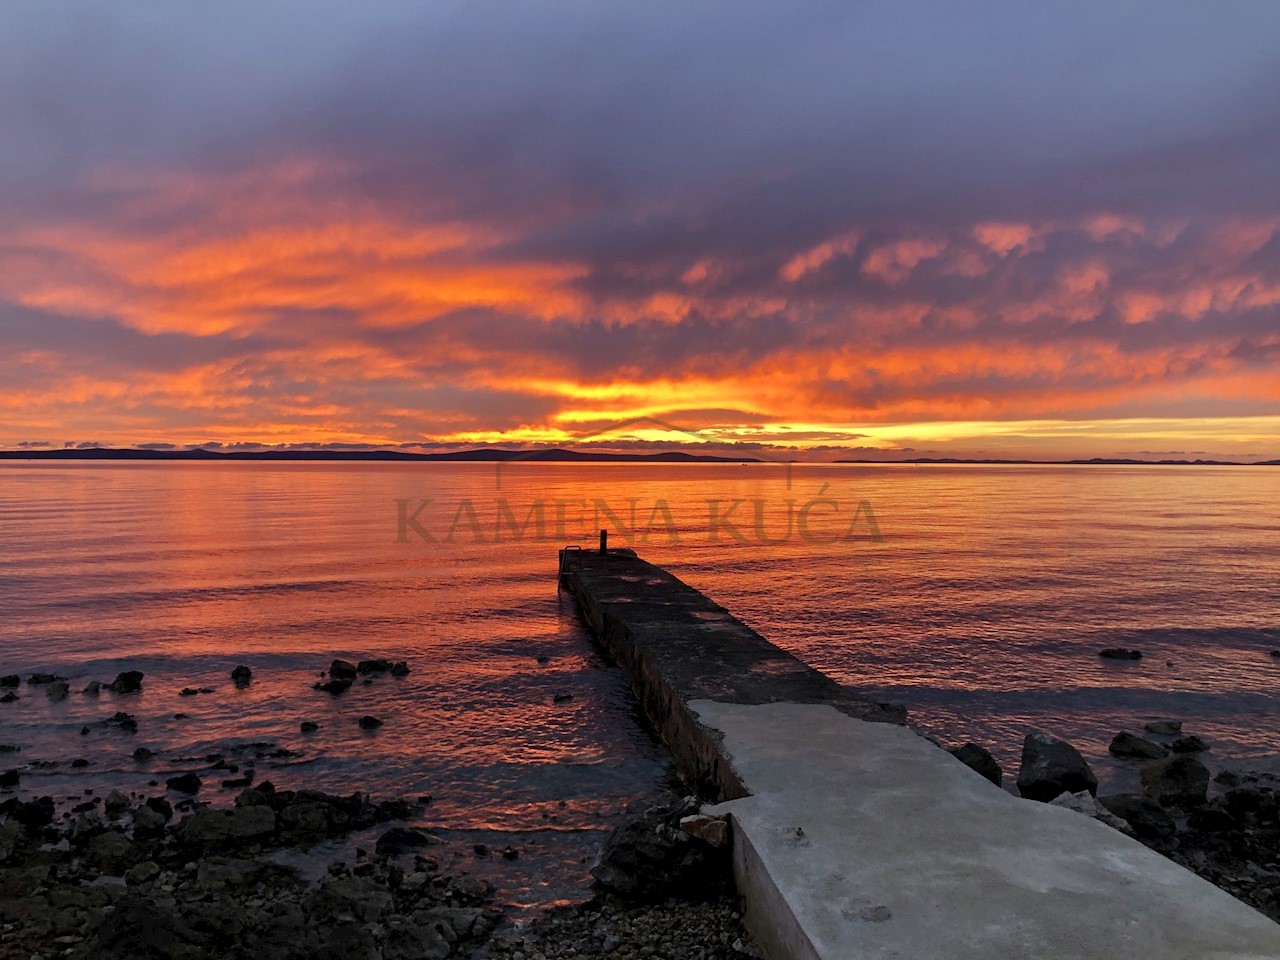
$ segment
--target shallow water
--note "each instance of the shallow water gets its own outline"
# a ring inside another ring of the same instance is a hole
[[[642,728],[623,678],[596,657],[569,601],[555,594],[555,549],[567,542],[590,543],[598,525],[712,596],[764,634],[845,683],[909,705],[913,720],[952,742],[973,739],[990,746],[1012,774],[1024,732],[1041,727],[1075,741],[1115,788],[1132,782],[1132,768],[1106,760],[1109,737],[1154,716],[1176,716],[1215,745],[1209,761],[1269,766],[1280,751],[1280,661],[1267,655],[1280,645],[1280,471],[1267,468],[518,464],[59,464],[10,462],[0,466],[0,673],[54,670],[71,678],[72,695],[59,703],[23,683],[17,703],[0,704],[0,742],[21,745],[26,772],[21,793],[73,797],[86,788],[143,788],[210,755],[265,741],[298,755],[254,760],[258,774],[280,785],[434,798],[421,821],[447,838],[465,868],[490,877],[512,903],[543,903],[581,894],[587,856],[626,804],[663,777],[665,758]],[[379,677],[336,698],[311,688],[331,658],[407,658],[410,677]],[[84,683],[133,667],[148,674],[140,695],[80,695]],[[470,857],[474,840],[523,850],[518,862]],[[1101,661],[1098,649],[1137,645],[1147,654],[1138,664]],[[138,716],[135,736],[99,723],[120,708]],[[254,669],[254,683],[237,690],[228,673],[239,662]],[[214,773],[200,798],[230,802]],[[156,750],[156,760],[139,766],[130,755],[137,745]],[[363,713],[387,721],[373,733],[357,727]],[[182,687],[214,686],[214,694],[180,697]],[[300,720],[320,722],[318,733],[301,735]]]

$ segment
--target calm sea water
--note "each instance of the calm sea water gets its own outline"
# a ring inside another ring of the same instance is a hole
[[[0,673],[55,671],[71,678],[72,696],[56,702],[24,684],[17,702],[0,705],[0,742],[22,745],[23,793],[78,797],[85,787],[143,789],[215,752],[241,757],[252,743],[272,743],[297,755],[256,760],[257,774],[282,786],[434,798],[421,821],[446,838],[457,867],[491,878],[510,902],[532,904],[576,896],[585,888],[585,859],[627,803],[662,780],[666,759],[643,729],[623,678],[597,658],[570,602],[555,593],[556,547],[593,541],[597,525],[706,592],[770,638],[849,685],[908,705],[913,721],[949,741],[975,740],[990,747],[1012,775],[1025,732],[1041,727],[1076,742],[1113,790],[1132,786],[1132,770],[1105,757],[1111,735],[1155,717],[1176,717],[1214,744],[1209,762],[1274,768],[1280,749],[1280,660],[1268,654],[1280,645],[1280,470],[1266,468],[516,464],[57,464],[10,462],[0,466]],[[336,699],[311,687],[331,658],[407,658],[411,676],[358,685]],[[147,673],[141,695],[86,697],[78,690],[127,668]],[[520,847],[520,860],[474,859],[471,843]],[[1147,655],[1137,664],[1100,661],[1098,649],[1134,645]],[[97,724],[120,708],[139,718],[136,736]],[[253,684],[237,690],[228,673],[239,662],[254,669]],[[231,801],[212,773],[201,799]],[[355,722],[367,713],[386,724],[368,733]],[[131,759],[136,745],[157,751],[147,765]],[[183,686],[215,688],[215,693],[180,697]],[[300,734],[303,719],[322,724],[317,734]]]

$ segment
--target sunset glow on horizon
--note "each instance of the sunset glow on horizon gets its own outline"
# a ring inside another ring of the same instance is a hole
[[[385,4],[376,15],[334,5],[231,6],[218,16],[199,7],[80,12],[19,2],[0,13],[0,122],[6,144],[0,157],[0,448],[307,444],[433,450],[485,445],[567,445],[590,433],[620,449],[770,449],[807,459],[918,457],[1280,459],[1280,133],[1272,89],[1277,8],[1259,3],[1246,18],[1172,7],[1160,22],[1094,5],[1056,13],[997,3],[982,13],[883,5],[810,9],[549,7],[486,12],[486,5]],[[639,417],[675,425],[618,428]]]

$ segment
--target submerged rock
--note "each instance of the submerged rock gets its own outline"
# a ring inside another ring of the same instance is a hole
[[[375,729],[383,725],[383,721],[378,718],[368,715],[366,715],[359,718],[358,724],[363,729]]]
[[[1036,731],[1027,735],[1024,742],[1019,773],[1016,781],[1021,797],[1042,802],[1051,801],[1060,794],[1086,792],[1096,796],[1097,779],[1085,760],[1071,744],[1042,732]]]
[[[1144,730],[1148,733],[1159,735],[1176,735],[1180,733],[1182,728],[1182,721],[1178,720],[1164,719],[1150,721],[1144,724]]]
[[[352,685],[352,680],[344,678],[338,678],[319,683],[314,684],[314,689],[320,690],[336,696],[346,692]]]
[[[393,677],[402,677],[408,675],[411,671],[406,661],[396,661],[392,666],[390,672]]]
[[[1205,740],[1198,736],[1194,735],[1185,735],[1179,737],[1169,744],[1169,749],[1176,753],[1188,753],[1203,752],[1209,750],[1209,745]]]
[[[1157,743],[1127,732],[1118,732],[1109,745],[1109,751],[1113,756],[1129,759],[1158,759],[1167,756],[1169,751],[1163,746]]]
[[[57,683],[65,683],[67,678],[56,674],[48,673],[34,673],[29,676],[28,681],[28,685],[43,685]]]
[[[1209,770],[1198,759],[1185,755],[1179,755],[1168,759],[1154,761],[1143,766],[1141,776],[1144,794],[1149,798],[1163,804],[1184,807],[1196,806],[1205,802],[1209,780]]]
[[[441,842],[438,838],[418,830],[402,827],[393,827],[382,834],[378,839],[375,846],[375,852],[380,856],[394,856],[414,852]]]
[[[385,673],[391,670],[393,665],[391,661],[383,658],[360,660],[355,667],[358,674]]]
[[[1099,652],[1099,656],[1105,659],[1134,661],[1142,659],[1143,655],[1140,650],[1120,647],[1106,648]]]
[[[309,733],[317,731],[320,725],[318,723],[310,721],[304,721],[300,723],[300,731],[303,733]]]
[[[1001,768],[989,751],[977,744],[971,742],[948,751],[963,763],[998,787],[1002,786],[1003,773]]]
[[[248,666],[242,665],[238,665],[232,670],[230,675],[232,680],[239,686],[243,686],[251,682],[252,678],[252,671]]]
[[[339,679],[354,680],[357,675],[357,669],[355,665],[348,661],[340,659],[334,659],[331,663],[328,671],[330,678]]]
[[[20,676],[16,674],[11,674],[9,675],[0,676],[0,688],[17,688],[20,684]]]

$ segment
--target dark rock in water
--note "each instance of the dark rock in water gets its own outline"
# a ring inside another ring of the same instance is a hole
[[[20,772],[16,769],[11,769],[0,773],[0,787],[9,788],[18,786],[20,782]]]
[[[154,755],[153,751],[145,747],[139,747],[134,750],[132,755],[134,760],[138,762],[146,762],[152,759]]]
[[[501,856],[505,859],[511,861],[517,860],[519,857],[519,850],[513,846],[508,845],[501,852]]]
[[[628,815],[607,838],[589,870],[601,887],[625,899],[651,901],[693,893],[703,894],[727,882],[729,875],[728,848],[716,849],[680,830],[680,820],[697,813],[700,805],[695,797],[652,805],[642,812]]]
[[[1144,730],[1148,733],[1159,735],[1176,735],[1180,733],[1182,728],[1182,721],[1178,720],[1163,719],[1148,722],[1144,724]]]
[[[336,659],[331,662],[328,673],[331,678],[352,680],[356,678],[357,674],[356,666],[348,661],[340,659]]]
[[[1216,798],[1189,812],[1187,824],[1189,829],[1214,833],[1231,831],[1238,829],[1240,825],[1232,814],[1225,799]]]
[[[488,845],[483,843],[475,843],[473,846],[473,852],[478,857],[487,857],[490,852]]]
[[[309,733],[317,731],[320,725],[318,723],[310,721],[304,721],[300,723],[300,731],[303,733]]]
[[[117,790],[112,790],[105,800],[104,807],[104,811],[109,819],[119,819],[129,808],[129,799]]]
[[[6,754],[10,753],[21,752],[22,748],[20,746],[9,744],[0,744],[0,754]]]
[[[1016,781],[1021,797],[1046,803],[1063,793],[1078,793],[1084,791],[1096,796],[1097,780],[1087,763],[1076,749],[1067,742],[1038,731],[1027,735],[1024,742],[1019,773]]]
[[[67,678],[55,674],[47,673],[34,673],[29,676],[28,681],[29,685],[41,685],[66,682]]]
[[[52,700],[58,701],[66,698],[69,693],[69,684],[65,681],[58,681],[56,682],[44,685],[47,696]]]
[[[385,673],[390,671],[393,665],[390,660],[378,658],[380,659],[369,659],[359,661],[356,666],[356,670],[358,674],[381,673]]]
[[[361,729],[374,729],[383,725],[383,721],[373,716],[366,715],[361,717],[358,722]]]
[[[194,773],[185,773],[166,779],[166,785],[171,789],[180,792],[191,794],[195,794],[200,790],[202,783],[201,779]]]
[[[198,695],[200,691],[197,688],[185,687],[180,691],[180,696],[193,696]]]
[[[15,688],[19,686],[20,682],[20,677],[16,674],[0,676],[0,688]]]
[[[228,810],[204,810],[195,812],[181,821],[175,829],[175,839],[182,844],[202,846],[222,846],[251,841],[272,835],[276,830],[277,824],[275,812],[269,806],[243,806]]]
[[[244,665],[239,665],[231,671],[230,677],[237,685],[242,686],[248,684],[252,679],[252,672],[250,668]]]
[[[1194,735],[1186,735],[1177,738],[1168,745],[1170,750],[1176,753],[1188,753],[1203,752],[1209,750],[1209,745],[1205,740],[1198,736]]]
[[[1143,654],[1140,650],[1120,647],[1115,648],[1105,648],[1099,652],[1099,656],[1104,659],[1121,660],[1129,660],[1134,661],[1142,659]]]
[[[1167,756],[1169,751],[1162,745],[1127,732],[1118,732],[1109,745],[1109,751],[1113,756],[1129,759],[1159,759]]]
[[[379,856],[394,856],[413,852],[440,842],[438,838],[420,831],[409,828],[399,827],[393,827],[381,835],[376,842],[375,851]]]
[[[979,745],[970,742],[949,751],[955,757],[998,787],[1002,785],[1002,769],[989,752]]]
[[[350,679],[343,678],[341,679],[334,679],[321,683],[314,684],[314,689],[321,690],[335,696],[344,693],[351,687],[352,683]]]
[[[173,807],[169,800],[162,796],[148,798],[144,803],[144,806],[160,814],[166,822],[172,817]]]
[[[99,695],[102,685],[100,681],[96,680],[91,680],[81,692],[84,694],[95,696]]]
[[[11,703],[20,699],[18,695],[12,691],[10,691],[1,696],[0,697],[0,703]]]
[[[132,670],[119,673],[113,681],[107,685],[107,689],[118,694],[140,692],[144,675],[141,671]]]
[[[1280,659],[1280,649],[1270,651],[1270,656],[1274,658]]]
[[[71,766],[77,769],[86,767],[90,765],[90,761],[84,758],[78,758],[72,761]]]
[[[561,693],[553,695],[553,702],[557,704],[565,703],[573,700],[573,694]]]
[[[409,667],[406,661],[396,661],[392,666],[390,672],[393,677],[403,677],[407,675],[411,672]]]
[[[1185,755],[1178,755],[1165,760],[1155,760],[1143,766],[1141,773],[1144,794],[1149,798],[1163,804],[1184,807],[1196,806],[1205,803],[1210,772],[1198,759]]]
[[[122,711],[117,711],[114,715],[105,722],[109,724],[114,724],[131,733],[136,733],[138,726],[136,719],[130,714]]]
[[[1176,830],[1176,824],[1173,818],[1157,803],[1149,798],[1134,794],[1124,794],[1097,798],[1103,807],[1129,824],[1135,835],[1142,839],[1156,839],[1174,836]]]
[[[164,834],[167,817],[155,809],[147,805],[143,805],[135,811],[133,821],[134,836],[136,840],[161,839]]]

